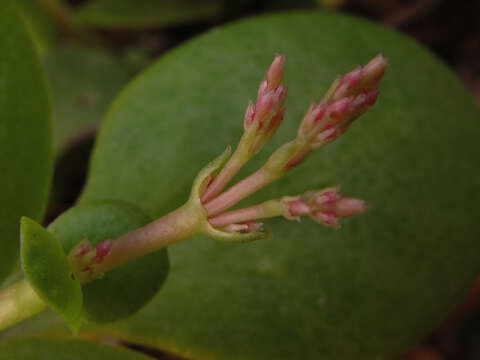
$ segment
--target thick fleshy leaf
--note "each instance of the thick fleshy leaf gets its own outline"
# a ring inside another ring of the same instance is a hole
[[[82,302],[82,291],[80,283],[74,278],[72,269],[60,242],[49,232],[39,224],[30,219],[23,217],[21,221],[21,253],[22,267],[26,278],[39,297],[47,303],[51,308],[62,316],[75,333],[77,332],[81,324]]]
[[[93,360],[147,360],[151,358],[134,351],[119,347],[87,341],[77,340],[56,340],[34,339],[26,339],[28,340],[6,342],[0,345],[0,360],[86,360],[84,359]]]
[[[208,239],[193,239],[170,247],[169,252],[173,272],[155,300],[132,318],[105,326],[93,326],[84,330],[160,347],[193,359],[389,359],[424,336],[459,299],[480,269],[477,215],[479,173],[476,155],[480,113],[472,99],[447,68],[411,40],[368,22],[340,15],[293,13],[256,18],[218,29],[171,52],[133,82],[116,101],[101,132],[93,158],[90,178],[82,202],[107,198],[126,199],[158,217],[186,200],[195,173],[207,162],[217,156],[228,143],[234,144],[242,132],[242,118],[248,99],[255,97],[257,85],[275,52],[287,53],[286,81],[291,87],[286,120],[271,144],[242,173],[247,174],[258,166],[275,146],[293,137],[302,115],[312,99],[320,97],[336,75],[354,68],[380,51],[390,58],[392,64],[382,85],[382,95],[372,111],[362,118],[342,139],[319,152],[284,179],[261,192],[249,202],[341,183],[345,193],[366,199],[371,207],[366,215],[348,221],[340,231],[322,228],[308,220],[298,225],[275,219],[266,225],[274,232],[274,240],[237,245],[216,243]],[[56,321],[46,314],[11,330],[6,336],[18,336],[35,329],[58,332]]]
[[[29,38],[11,0],[2,1],[0,12],[0,180],[0,282],[6,277],[18,260],[19,242],[19,222],[22,215],[28,216],[38,220],[42,215],[47,196],[52,170],[50,143],[51,139],[50,108],[45,82],[41,66],[32,42]]]
[[[17,0],[16,3],[20,11],[20,12],[30,36],[34,42],[40,54],[44,54],[53,44],[57,38],[58,34],[55,24],[41,5],[39,1],[35,0]]]
[[[54,113],[53,119],[54,151],[58,156],[75,139],[86,135],[96,129],[105,115],[106,109],[120,89],[130,77],[128,69],[120,60],[105,52],[83,48],[79,46],[69,45],[54,49],[45,56],[45,63],[53,95]]]
[[[169,26],[182,24],[188,22],[192,22],[212,19],[217,17],[222,9],[222,0],[205,0],[201,1],[191,0],[138,0],[133,2],[128,0],[93,0],[86,5],[76,14],[76,20],[81,24],[87,26],[95,26],[109,28],[145,28],[159,26]]]
[[[109,322],[129,316],[148,303],[162,286],[168,273],[168,260],[167,251],[164,249],[124,265],[107,273],[101,278],[83,286],[84,304],[84,317],[91,322]],[[67,253],[79,242],[86,239],[94,246],[103,241],[115,238],[150,222],[150,218],[136,207],[121,201],[107,201],[98,203],[79,205],[72,208],[58,218],[49,226],[49,230],[62,244],[64,249]]]
[[[312,100],[320,98],[336,75],[352,69],[382,51],[391,61],[378,104],[340,140],[317,153],[287,177],[253,197],[254,201],[341,183],[344,192],[367,200],[371,207],[366,215],[348,221],[340,231],[323,228],[308,221],[298,224],[278,220],[268,223],[275,240],[239,245],[218,244],[206,238],[186,241],[170,248],[171,276],[155,301],[129,320],[94,330],[164,348],[197,359],[293,359],[388,359],[420,339],[452,308],[480,270],[478,212],[480,175],[477,158],[480,111],[452,73],[434,57],[409,39],[371,23],[346,16],[317,13],[295,13],[256,18],[215,30],[168,54],[135,80],[115,102],[98,138],[83,202],[116,197],[136,204],[157,217],[185,201],[194,174],[228,144],[234,144],[242,132],[242,118],[248,100],[255,96],[257,86],[275,52],[287,54],[286,81],[290,88],[286,119],[274,141],[242,174],[253,171],[275,146],[294,137],[299,121]]]

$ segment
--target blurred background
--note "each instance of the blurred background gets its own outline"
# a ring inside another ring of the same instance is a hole
[[[443,60],[457,75],[480,103],[480,0],[232,0],[17,0],[20,11],[44,63],[53,96],[54,132],[56,163],[54,182],[47,217],[47,223],[74,204],[84,184],[89,156],[96,132],[112,100],[129,80],[163,53],[198,34],[228,22],[250,16],[277,11],[289,11],[301,9],[305,11],[337,11],[363,17],[395,29],[417,40]],[[480,360],[480,277],[470,293],[433,333],[414,349],[403,355],[400,360]],[[161,359],[179,359],[156,350],[136,347],[133,343],[125,345]]]

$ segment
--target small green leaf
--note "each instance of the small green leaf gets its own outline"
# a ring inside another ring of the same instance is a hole
[[[27,339],[19,341],[12,341],[0,344],[0,360],[97,360],[147,360],[151,358],[134,351],[125,348],[88,341],[78,340],[57,340],[35,339]]]
[[[54,115],[53,117],[54,151],[57,156],[68,147],[69,143],[97,128],[103,118],[107,108],[115,96],[130,77],[127,67],[123,65],[119,59],[105,52],[98,50],[91,50],[78,46],[68,45],[54,49],[45,55],[45,64],[51,87],[53,96]]]
[[[90,322],[108,322],[129,316],[140,309],[153,298],[165,281],[169,267],[167,251],[163,249],[108,272],[101,278],[83,286],[84,306],[84,315]],[[67,254],[80,240],[87,239],[94,246],[103,241],[115,238],[150,222],[150,218],[145,213],[134,206],[121,201],[106,201],[97,203],[78,205],[65,212],[50,225],[49,230],[62,244],[64,249]]]
[[[18,261],[19,241],[19,219],[23,215],[40,220],[46,203],[52,170],[50,107],[43,71],[33,44],[27,34],[11,0],[2,1],[0,9],[0,205],[0,283],[6,277]]]
[[[94,0],[86,4],[76,15],[76,19],[79,24],[87,26],[93,26],[109,28],[145,28],[159,26],[166,26],[179,25],[184,23],[208,20],[216,18],[220,13],[222,9],[222,0],[206,0],[202,1],[190,0],[139,0],[135,1],[125,0]]]
[[[76,333],[81,325],[82,301],[82,291],[80,283],[73,276],[73,272],[67,257],[63,250],[61,245],[54,236],[39,224],[32,220],[22,216],[21,223],[21,255],[23,271],[28,281],[39,297],[47,303],[50,307],[61,315],[72,329]]]

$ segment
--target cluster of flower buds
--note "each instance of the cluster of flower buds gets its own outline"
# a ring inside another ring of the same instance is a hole
[[[320,103],[311,106],[308,110],[299,128],[298,136],[306,139],[313,149],[320,147],[334,140],[344,133],[352,123],[356,119],[375,103],[379,94],[378,84],[386,69],[388,62],[382,55],[378,55],[363,67],[359,67],[339,78],[334,82],[324,98]]]
[[[277,149],[260,169],[222,193],[223,189],[243,164],[264,145],[281,123],[285,110],[284,105],[287,93],[286,87],[282,84],[285,58],[281,55],[277,55],[260,86],[256,103],[248,106],[244,122],[245,130],[236,151],[217,176],[207,184],[205,194],[202,198],[202,203],[207,213],[209,223],[214,227],[228,232],[245,233],[259,231],[263,224],[255,220],[277,216],[283,216],[289,219],[298,219],[303,215],[307,215],[315,221],[329,227],[339,227],[339,219],[364,212],[366,208],[365,201],[339,195],[337,186],[322,190],[308,191],[302,195],[285,197],[238,210],[226,211],[243,199],[282,176],[305,159],[310,152],[335,140],[349,128],[353,121],[368,110],[376,101],[379,93],[378,85],[386,70],[388,62],[382,55],[378,55],[365,65],[337,78],[320,102],[310,107],[301,123],[296,138]]]
[[[362,200],[354,198],[343,197],[338,192],[339,186],[318,190],[310,190],[299,196],[293,197],[284,197],[281,200],[284,205],[284,217],[290,220],[299,220],[301,215],[308,215],[315,221],[324,225],[332,227],[339,227],[339,219],[363,213],[366,208],[366,203]]]
[[[337,228],[341,218],[361,214],[367,208],[364,201],[339,195],[338,187],[309,191],[297,196],[286,196],[249,207],[227,211],[240,201],[279,178],[302,161],[311,151],[334,140],[348,129],[352,121],[374,104],[378,95],[378,84],[387,66],[387,60],[380,54],[362,68],[357,68],[336,80],[320,103],[311,106],[301,124],[296,137],[276,150],[260,169],[224,191],[229,182],[246,162],[271,138],[283,120],[287,90],[283,82],[285,57],[277,54],[259,88],[256,103],[248,106],[244,121],[245,131],[234,154],[230,157],[230,148],[200,171],[194,182],[189,200],[183,206],[145,226],[123,235],[113,241],[109,240],[100,243],[95,247],[86,239],[77,244],[68,254],[76,279],[85,284],[102,276],[107,271],[185,238],[196,235],[206,235],[218,240],[239,242],[258,240],[268,236],[260,219],[282,216],[291,220],[298,220],[305,215],[326,226]]]
[[[310,190],[301,195],[293,196],[285,196],[279,199],[270,200],[257,205],[241,209],[230,211],[216,216],[209,219],[210,224],[216,227],[220,227],[227,231],[236,232],[247,232],[262,230],[263,223],[256,221],[260,219],[282,216],[289,220],[294,220],[299,221],[301,216],[307,215],[316,222],[330,227],[339,228],[339,219],[363,213],[367,207],[365,201],[359,199],[344,197],[338,193],[340,187],[336,186],[320,190]]]
[[[283,120],[285,109],[284,105],[288,92],[288,88],[283,84],[285,57],[284,55],[276,55],[276,56],[259,87],[257,99],[255,105],[251,102],[247,108],[244,119],[244,125],[245,133],[240,142],[239,147],[245,146],[252,155],[260,151],[266,142],[273,136]]]
[[[284,117],[285,109],[284,105],[287,97],[288,89],[283,83],[284,74],[285,56],[277,54],[266,73],[265,78],[261,83],[258,90],[258,95],[254,105],[251,101],[247,107],[244,119],[244,133],[234,153],[218,175],[212,181],[204,195],[202,200],[207,201],[211,199],[219,193],[230,181],[233,177],[249,159],[261,150],[265,144],[275,133],[282,122]]]

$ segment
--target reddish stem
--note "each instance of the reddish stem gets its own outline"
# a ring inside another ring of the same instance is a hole
[[[203,205],[207,212],[208,217],[212,217],[233,206],[243,199],[272,182],[274,179],[266,174],[263,168],[261,168],[227,190],[216,198]]]
[[[253,220],[263,218],[267,218],[277,216],[282,214],[267,214],[265,210],[265,204],[259,204],[257,205],[246,208],[230,211],[211,218],[208,220],[211,225],[215,227],[222,227],[231,224],[235,224],[242,223]]]

